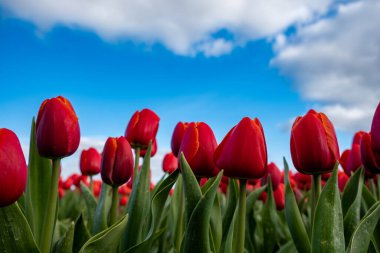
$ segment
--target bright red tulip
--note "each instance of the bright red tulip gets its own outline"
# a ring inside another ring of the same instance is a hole
[[[374,152],[380,155],[380,103],[379,103],[376,110],[372,121],[371,132],[372,147]],[[380,163],[380,160],[377,160],[378,163]]]
[[[20,143],[15,133],[10,130],[5,128],[1,128],[0,131],[0,199],[0,207],[4,207],[13,203],[22,195],[24,191],[26,186],[27,174],[27,167],[23,152],[22,151]]]
[[[325,114],[310,110],[305,116],[297,118],[292,126],[291,135],[291,154],[294,166],[299,171],[306,174],[320,174],[332,171],[336,162],[339,161],[339,149],[334,127]]]
[[[257,179],[263,177],[267,170],[267,149],[263,129],[260,122],[256,117],[253,121],[249,117],[245,117],[233,128],[229,132],[217,148],[214,157],[215,162],[219,169],[224,170],[224,175],[235,178],[248,179]]]
[[[125,206],[128,202],[128,197],[124,196],[121,197],[119,202],[120,206]]]
[[[172,152],[177,158],[178,156],[179,150],[181,145],[184,134],[190,123],[182,122],[178,122],[174,129],[171,141],[171,146]]]
[[[278,189],[274,190],[273,195],[274,197],[277,210],[281,211],[282,210],[284,209],[285,205],[285,197],[284,184],[282,183],[280,183],[277,188]]]
[[[38,151],[41,156],[54,159],[68,156],[74,153],[78,148],[80,140],[80,130],[77,116],[70,102],[66,98],[59,96],[60,97],[45,100],[41,105],[36,122],[36,138]]]
[[[267,172],[263,177],[261,180],[261,184],[266,186],[268,175],[272,176],[271,177],[272,185],[273,186],[273,190],[276,190],[278,186],[281,182],[283,183],[282,178],[283,180],[281,172],[274,162],[272,162],[267,165]]]
[[[342,154],[340,158],[340,164],[347,176],[350,176],[351,174],[351,173],[348,169],[348,164],[349,158],[351,151],[352,150],[349,149],[345,150]]]
[[[85,175],[95,175],[99,173],[100,171],[101,156],[99,152],[94,148],[90,148],[87,150],[83,150],[81,154],[80,161],[80,169],[82,174]]]
[[[133,148],[139,147],[142,149],[146,149],[149,144],[149,142],[154,140],[156,136],[158,130],[160,118],[158,117],[156,113],[149,109],[143,109],[141,112],[137,111],[134,113],[128,124],[127,128],[125,132],[125,137]]]
[[[103,152],[101,167],[101,175],[103,182],[109,185],[114,186],[118,186],[123,184],[127,182],[130,178],[132,176],[134,164],[134,160],[130,144],[129,145],[128,141],[122,136],[118,138],[108,138],[105,144]]]
[[[170,174],[176,170],[178,166],[178,161],[177,157],[173,155],[173,153],[169,152],[171,153],[167,153],[164,157],[162,165],[163,171]]]
[[[210,127],[205,123],[200,122],[196,123],[191,123],[188,127],[184,135],[179,152],[180,154],[182,151],[186,159],[195,175],[199,177],[213,177],[217,175],[219,171],[215,165],[213,159],[213,157],[217,144],[214,134]]]
[[[349,154],[348,162],[347,165],[347,169],[350,174],[349,175],[356,171],[359,167],[363,165],[362,163],[360,147],[361,140],[365,132],[362,131],[358,131],[354,136],[353,142],[352,144],[351,151]]]
[[[361,152],[361,156],[362,162],[365,168],[365,170],[375,174],[380,174],[380,163],[377,161],[380,161],[380,154],[374,153],[372,147],[372,143],[371,136],[369,133],[365,133],[362,138],[360,148]]]
[[[93,183],[93,192],[94,196],[99,197],[101,190],[102,185],[102,181],[100,180],[94,180]]]
[[[154,157],[157,152],[157,142],[155,138],[154,141],[152,143],[151,153],[151,157]],[[147,149],[141,149],[140,152],[140,157],[145,157],[145,155],[147,151]]]

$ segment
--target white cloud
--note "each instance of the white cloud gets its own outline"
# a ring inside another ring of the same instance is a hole
[[[3,0],[2,5],[17,17],[33,22],[42,30],[48,30],[57,25],[62,25],[72,27],[81,27],[95,32],[107,40],[131,40],[151,44],[158,42],[163,44],[168,48],[178,54],[185,55],[194,55],[198,53],[203,53],[207,56],[216,56],[231,51],[232,47],[243,44],[249,40],[276,35],[293,24],[308,22],[326,11],[333,0],[211,0],[207,1],[201,0],[181,0],[177,1],[165,0],[61,0],[54,1],[46,0]],[[227,30],[234,36],[230,41],[214,38],[213,34],[223,29]]]
[[[304,99],[316,102],[321,110],[331,117],[338,129],[351,131],[355,131],[360,129],[369,130],[372,116],[380,98],[380,1],[369,0],[338,5],[335,15],[298,28],[295,34],[287,38],[283,35],[277,36],[274,48],[277,54],[271,63],[279,68],[284,74],[293,77],[296,83],[296,88]]]

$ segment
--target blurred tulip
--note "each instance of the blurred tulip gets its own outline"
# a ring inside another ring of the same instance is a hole
[[[344,189],[346,184],[349,179],[349,178],[346,174],[345,172],[339,171],[338,174],[338,186],[340,191],[343,192]]]
[[[224,175],[235,178],[246,179],[257,179],[262,177],[265,175],[267,168],[267,149],[263,129],[260,122],[256,117],[253,121],[249,117],[245,117],[234,127],[229,132],[217,148],[214,157],[215,162],[219,169],[224,170]]]
[[[36,138],[38,151],[41,156],[54,159],[68,156],[74,153],[78,148],[80,140],[80,130],[77,116],[70,102],[66,98],[59,96],[60,97],[45,100],[41,105],[36,122]]]
[[[129,122],[125,132],[125,137],[133,148],[138,147],[142,149],[146,149],[150,141],[153,141],[155,138],[158,130],[160,118],[158,117],[156,113],[149,109],[144,109],[140,112],[138,111],[135,112]]]
[[[351,174],[351,173],[348,169],[348,163],[351,150],[350,149],[346,149],[348,150],[345,150],[342,154],[340,158],[340,164],[347,176],[350,176]]]
[[[63,198],[65,194],[65,190],[63,188],[59,187],[58,190],[59,199],[62,199]]]
[[[217,175],[219,171],[215,165],[213,159],[213,157],[217,144],[214,134],[210,127],[205,123],[199,122],[197,123],[190,123],[184,135],[180,149],[179,153],[183,152],[184,155],[192,170],[197,177],[213,177]]]
[[[10,130],[5,128],[1,128],[0,131],[0,197],[0,207],[8,206],[16,201],[22,195],[24,191],[26,186],[27,176],[27,167],[24,155],[22,151],[20,143],[17,136],[14,132]]]
[[[275,163],[272,162],[267,165],[267,171],[261,180],[261,184],[262,186],[267,184],[267,179],[269,174],[271,177],[272,182],[273,190],[276,190],[278,186],[281,182],[283,183],[282,175],[279,169]]]
[[[293,178],[295,181],[299,189],[307,191],[310,190],[311,184],[311,176],[309,175],[297,172],[297,173],[294,174]]]
[[[330,178],[331,174],[332,173],[325,173],[321,174],[321,179],[324,183],[325,182]]]
[[[284,184],[282,183],[280,183],[277,188],[278,189],[274,190],[273,195],[274,197],[277,210],[281,211],[282,210],[284,209],[285,205],[285,197]]]
[[[83,150],[81,154],[80,161],[80,169],[82,174],[84,175],[88,175],[90,176],[98,174],[100,171],[101,156],[99,152],[94,148],[90,148],[87,150]]]
[[[102,185],[102,181],[100,180],[94,180],[93,183],[93,193],[95,197],[99,197],[101,190]]]
[[[131,188],[127,186],[129,185],[125,184],[121,186],[120,185],[118,192],[120,193],[118,194],[125,195],[130,195],[131,191]]]
[[[134,163],[133,160],[133,156],[130,144],[129,145],[128,141],[122,136],[118,138],[108,138],[106,142],[104,147],[102,160],[101,167],[101,175],[103,182],[109,185],[114,186],[118,186],[123,184],[127,182],[130,178],[132,176]]]
[[[120,203],[119,201],[120,206],[126,206],[126,205],[128,202],[128,197],[124,196],[123,195],[120,199]]]
[[[377,162],[380,161],[380,154],[374,153],[373,151],[371,141],[372,143],[371,136],[369,133],[365,133],[362,138],[360,147],[361,155],[362,162],[365,168],[365,170],[375,174],[380,174],[380,164]]]
[[[177,158],[178,156],[179,150],[181,145],[184,134],[190,123],[182,122],[178,122],[174,129],[171,141],[171,146],[172,152]]]
[[[354,136],[352,145],[351,150],[349,154],[347,165],[347,171],[350,173],[347,175],[350,175],[362,166],[361,152],[360,148],[361,140],[365,132],[361,131],[358,131]]]
[[[372,121],[371,132],[372,148],[374,152],[380,156],[380,103],[379,103],[376,110]],[[377,160],[377,163],[380,163],[380,160]]]
[[[151,155],[151,157],[154,157],[157,152],[157,143],[155,138],[152,144]],[[140,157],[145,157],[145,155],[147,151],[147,149],[141,149],[140,152]]]
[[[173,172],[177,169],[178,165],[178,161],[177,157],[173,155],[174,154],[170,152],[165,155],[162,164],[162,168],[164,172],[169,173],[169,174]]]
[[[339,149],[334,127],[325,114],[310,110],[305,116],[297,118],[292,126],[291,135],[291,154],[294,166],[299,171],[306,174],[319,174],[332,171],[336,162],[339,161]]]

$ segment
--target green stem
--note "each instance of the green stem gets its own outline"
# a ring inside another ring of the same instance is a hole
[[[380,199],[380,174],[377,174],[377,183],[378,195]]]
[[[52,174],[50,186],[50,190],[48,196],[47,208],[46,210],[45,217],[41,233],[41,240],[40,245],[41,253],[49,253],[51,249],[52,239],[55,227],[57,207],[58,191],[58,185],[60,170],[60,159],[52,159]]]
[[[135,152],[135,160],[134,171],[132,181],[134,183],[136,178],[137,178],[138,171],[139,167],[140,149],[139,147],[136,147]]]
[[[90,175],[90,190],[93,194],[93,177],[94,176]]]
[[[117,221],[118,211],[119,198],[118,193],[118,186],[113,186],[112,191],[112,202],[110,212],[110,225],[114,224]]]
[[[237,246],[237,253],[244,253],[245,230],[245,226],[246,208],[246,184],[247,180],[245,179],[240,179],[240,193],[239,198],[238,215],[238,230],[237,241],[238,239]]]
[[[314,220],[315,210],[317,204],[321,191],[321,174],[315,174],[313,175],[312,176],[312,186],[311,207],[311,228],[312,230]]]
[[[375,199],[378,200],[377,191],[373,178],[371,178],[370,181],[370,185],[372,193]]]

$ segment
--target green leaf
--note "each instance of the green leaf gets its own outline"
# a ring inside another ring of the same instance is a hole
[[[370,192],[365,184],[363,184],[362,192],[362,196],[365,204],[365,209],[367,210],[371,208],[376,202],[376,201],[374,197]]]
[[[173,220],[172,232],[173,234],[173,241],[175,252],[180,252],[180,249],[182,240],[184,233],[185,228],[184,205],[183,179],[182,175],[180,174],[177,181],[172,199],[171,200],[171,216]]]
[[[150,177],[149,175],[150,165],[151,143],[150,143],[147,150],[146,154],[144,158],[142,168],[133,184],[132,192],[128,202],[128,208],[127,208],[129,219],[124,235],[122,245],[122,250],[124,251],[138,244],[142,241],[143,235],[143,227],[147,217],[148,212],[150,208]]]
[[[233,221],[234,214],[238,203],[238,193],[239,193],[237,181],[231,178],[229,179],[228,190],[228,197],[226,210],[223,216],[222,227],[222,250],[224,247],[224,245],[227,241],[227,237],[230,230],[230,227]],[[248,199],[247,202],[248,204]]]
[[[152,223],[148,234],[144,241],[137,245],[127,250],[126,252],[131,253],[143,253],[147,252],[151,249],[151,245],[155,234],[159,226],[159,222],[160,222],[163,211],[163,209],[170,191],[176,180],[179,174],[178,169],[172,173],[159,185],[157,190],[152,199],[151,211],[152,215]]]
[[[252,208],[253,208],[255,203],[262,193],[267,189],[267,185],[261,187],[257,189],[256,189],[249,194],[247,198],[246,205],[246,210],[248,214]]]
[[[207,192],[201,198],[193,210],[188,224],[185,233],[184,239],[181,246],[181,251],[184,253],[209,253],[210,251],[209,233],[210,223],[210,217],[212,208],[215,198],[218,187],[222,177],[222,172],[220,172],[217,177],[210,179],[212,183]],[[186,179],[184,176],[184,182]]]
[[[96,234],[103,230],[107,229],[108,228],[108,224],[107,219],[108,221],[108,215],[111,204],[111,199],[110,192],[111,186],[107,185],[108,184],[103,183],[98,203],[95,211],[94,218],[93,222],[94,222],[92,229],[92,234]]]
[[[338,165],[337,163],[329,179],[325,185],[317,203],[312,231],[312,252],[344,252],[345,247],[343,219],[340,196],[337,181]]]
[[[273,195],[273,192],[271,180],[270,176],[268,176],[267,193],[267,199],[265,204],[262,210],[262,219],[264,226],[263,225],[264,235],[264,248],[265,252],[273,252],[274,247],[276,243],[276,218],[277,220],[276,213],[276,207]]]
[[[185,158],[183,154],[181,152],[180,157],[181,169],[183,180],[185,199],[186,224],[189,222],[190,218],[195,207],[198,203],[199,201],[202,197],[202,193],[199,185],[197,180]]]
[[[53,251],[55,253],[72,253],[74,236],[74,232],[75,226],[74,222],[72,222],[69,228],[64,235],[56,244]]]
[[[5,253],[10,252],[19,252],[38,253],[40,252],[37,246],[30,227],[25,216],[23,214],[17,203],[4,207],[0,208],[0,251]]]
[[[125,230],[127,223],[128,215],[127,214],[110,227],[107,229],[102,231],[89,239],[83,246],[80,251],[80,253],[94,253],[113,252],[117,252],[118,246],[119,248],[119,243]]]
[[[377,224],[378,224],[380,217],[380,202],[376,202],[368,211],[360,222],[352,236],[350,242],[347,252],[352,253],[363,253],[367,252],[368,246],[369,248],[371,238]]]
[[[294,193],[290,185],[289,180],[289,167],[287,162],[285,158],[283,158],[284,162],[285,174],[285,215],[288,226],[295,246],[299,252],[303,252],[307,253],[311,252],[311,247],[309,238],[304,224],[302,218],[301,214],[296,201]]]
[[[289,241],[285,244],[281,246],[279,250],[278,249],[277,253],[296,253],[297,251],[296,247],[295,246],[293,241],[291,241],[293,240]]]
[[[96,199],[88,187],[82,182],[81,181],[80,185],[82,192],[83,199],[85,204],[84,214],[84,218],[86,222],[87,227],[89,231],[92,231],[92,227],[94,222],[94,215],[96,211],[97,205],[97,201]]]
[[[45,214],[47,206],[47,202],[49,191],[52,171],[52,167],[50,159],[42,158],[39,154],[37,149],[36,140],[35,119],[34,121],[34,117],[32,120],[30,138],[29,156],[28,169],[28,177],[27,181],[25,205],[25,210],[26,216],[34,236],[37,242],[41,241],[40,240],[40,236],[43,224],[45,218]]]
[[[216,197],[213,204],[211,212],[210,228],[210,232],[212,236],[213,240],[213,252],[219,252],[220,250],[222,238],[222,219],[221,208],[218,197]]]
[[[90,234],[85,225],[83,219],[83,215],[81,214],[78,218],[75,223],[74,235],[73,246],[73,253],[79,252],[79,251],[82,247],[87,241],[90,237]]]
[[[350,178],[346,185],[345,190],[342,197],[342,209],[344,217],[344,232],[346,245],[348,245],[352,234],[360,221],[360,215],[361,199],[364,179],[363,168],[358,169],[354,175]]]

